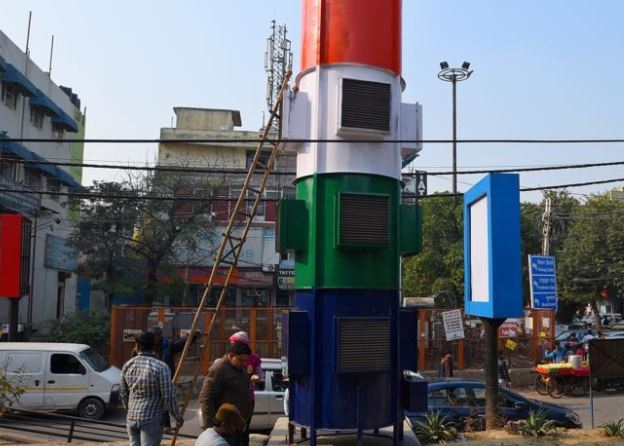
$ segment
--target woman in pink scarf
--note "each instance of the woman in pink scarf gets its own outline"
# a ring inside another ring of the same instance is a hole
[[[246,364],[246,369],[250,377],[251,386],[250,387],[250,393],[252,404],[255,400],[254,390],[255,388],[255,382],[262,378],[261,359],[255,352],[252,352]],[[250,341],[247,332],[243,331],[239,331],[230,336],[229,343],[240,342],[250,345]]]

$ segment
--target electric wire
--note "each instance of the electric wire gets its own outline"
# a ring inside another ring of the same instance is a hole
[[[464,144],[606,144],[617,144],[624,143],[624,139],[619,138],[607,139],[476,139],[346,139],[334,139],[285,138],[281,139],[268,139],[266,143],[273,144],[330,143],[342,144],[346,143],[353,144],[449,144],[453,143]],[[253,144],[260,142],[260,133],[257,138],[197,138],[163,139],[157,138],[153,139],[113,138],[83,138],[67,139],[45,138],[17,138],[3,137],[1,142],[32,143],[53,143],[57,144],[70,143],[78,143],[99,144],[103,143],[118,144],[228,144],[242,144],[246,143]]]
[[[91,163],[42,161],[18,159],[10,159],[10,162],[15,162],[27,165],[31,164],[50,165],[54,165],[68,167],[77,167],[103,169],[159,172],[186,173],[242,174],[247,172],[247,169],[233,167],[229,168],[173,166],[165,166],[161,165],[151,166],[144,165],[140,166]],[[558,170],[579,169],[624,165],[624,161],[612,161],[610,162],[567,164],[517,168],[462,170],[455,172],[459,175],[469,175],[493,173],[530,172]],[[296,175],[296,171],[278,170],[269,173],[276,176],[285,175]],[[452,175],[453,171],[442,171],[438,172],[424,171],[427,175],[436,176]],[[420,172],[403,172],[401,175],[405,177],[415,177],[421,174]]]
[[[211,201],[224,202],[237,201],[237,198],[221,197],[199,197],[192,195],[137,195],[138,190],[132,193],[124,194],[97,193],[78,191],[67,192],[57,191],[49,191],[0,187],[0,192],[7,192],[44,195],[53,196],[61,196],[85,199],[131,199],[173,201],[198,201],[202,202]],[[617,182],[624,182],[624,178],[617,178],[613,179],[600,180],[585,182],[521,188],[519,192],[527,192],[545,190],[569,188],[612,183]],[[414,194],[404,194],[405,198],[427,199],[429,198],[448,197],[463,196],[463,193],[437,193],[421,196]],[[280,199],[272,198],[261,198],[260,202],[276,202]],[[246,202],[252,202],[256,199],[250,198]]]

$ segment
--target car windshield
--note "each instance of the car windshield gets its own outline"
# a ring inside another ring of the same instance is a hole
[[[576,332],[571,330],[566,330],[558,335],[555,339],[559,341],[567,341],[572,334],[576,334]]]
[[[84,360],[90,365],[92,369],[98,372],[102,372],[106,370],[111,367],[107,360],[101,355],[97,351],[94,347],[90,347],[80,352],[80,357]]]

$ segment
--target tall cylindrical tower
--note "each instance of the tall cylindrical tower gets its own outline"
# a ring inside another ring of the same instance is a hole
[[[296,264],[296,310],[290,325],[289,370],[291,377],[291,419],[314,429],[370,429],[396,424],[400,418],[399,389],[400,365],[398,343],[399,335],[400,255],[417,251],[416,224],[411,233],[406,225],[417,220],[417,208],[401,206],[401,166],[406,158],[413,158],[420,149],[417,143],[399,144],[396,140],[420,140],[420,105],[401,103],[403,84],[401,76],[401,0],[304,0],[302,71],[298,76],[295,91],[285,101],[284,119],[287,138],[309,141],[291,145],[297,149],[296,201],[280,203],[279,243],[282,250],[294,249]]]

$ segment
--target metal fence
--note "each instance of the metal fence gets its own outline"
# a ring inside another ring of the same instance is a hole
[[[281,358],[282,314],[288,311],[288,307],[223,307],[216,320],[211,338],[203,344],[193,345],[186,365],[190,373],[199,362],[202,372],[206,373],[212,361],[224,354],[230,334],[243,329],[249,333],[252,349],[264,358]],[[456,369],[483,368],[484,344],[479,320],[464,317],[465,339],[447,342],[441,314],[449,309],[421,309],[418,313],[418,369],[423,370],[436,370],[444,353],[452,353]],[[130,358],[133,346],[133,337],[137,330],[144,330],[153,325],[162,324],[164,336],[177,340],[190,326],[196,309],[188,307],[142,307],[118,306],[112,308],[109,354],[109,361],[119,367]],[[510,361],[512,367],[530,367],[542,357],[545,348],[554,338],[555,316],[553,311],[527,310],[524,318],[508,320],[499,332],[499,347]],[[202,313],[198,328],[203,331],[209,324],[215,308],[207,308]],[[504,346],[508,340],[513,340],[513,350]]]
[[[418,362],[420,370],[436,370],[444,353],[451,353],[454,359],[455,367],[459,369],[470,368],[482,368],[484,359],[484,343],[480,320],[467,317],[462,312],[465,338],[460,340],[446,341],[442,314],[450,309],[420,309],[418,316]],[[512,367],[529,367],[535,364],[543,355],[545,348],[554,339],[555,315],[553,311],[526,310],[525,317],[506,321],[505,325],[499,329],[499,348],[509,360]],[[507,344],[508,339],[513,342]]]
[[[214,359],[224,355],[229,336],[238,331],[243,330],[248,332],[252,349],[264,358],[279,358],[281,354],[282,313],[289,311],[287,307],[268,307],[264,308],[248,307],[226,307],[221,309],[216,319],[211,338],[203,344],[194,344],[185,365],[189,367],[189,371],[200,362],[202,371],[206,372]],[[133,338],[138,330],[145,330],[154,325],[161,324],[163,328],[163,335],[171,339],[177,339],[184,335],[191,325],[196,309],[188,307],[143,307],[117,306],[112,308],[109,353],[109,359],[112,364],[120,366],[131,357],[133,346]],[[203,310],[197,328],[203,332],[208,327],[215,311],[214,307]]]

